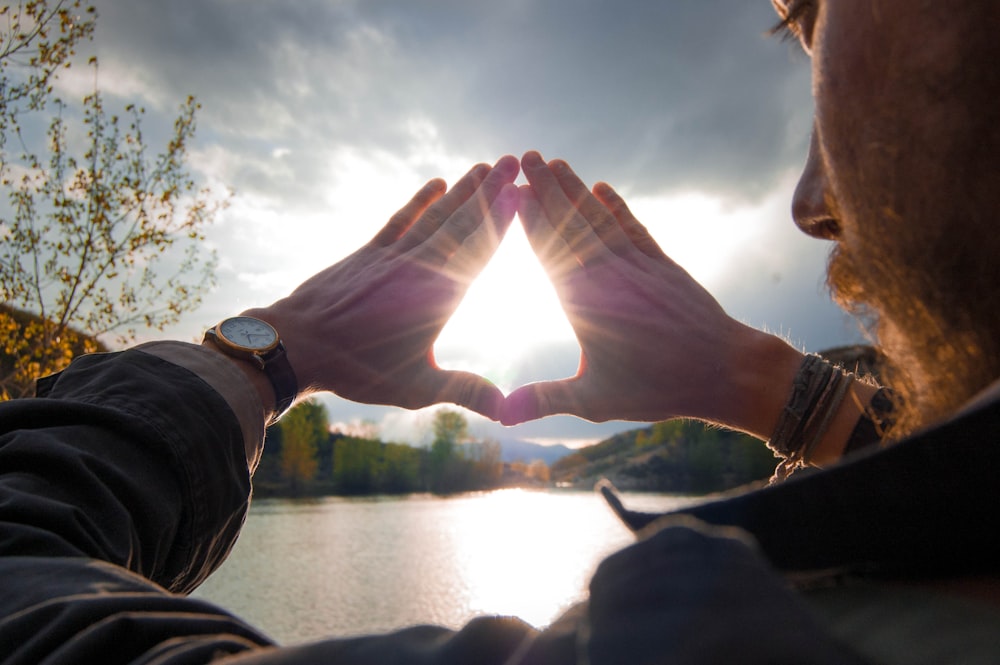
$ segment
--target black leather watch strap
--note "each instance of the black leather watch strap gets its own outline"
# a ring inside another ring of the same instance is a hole
[[[206,331],[205,339],[211,340],[218,349],[228,355],[251,363],[265,374],[273,388],[275,395],[275,413],[267,422],[267,426],[273,425],[289,408],[298,395],[298,381],[288,360],[284,345],[279,339],[276,346],[266,353],[262,353],[222,340],[216,326]]]
[[[264,364],[263,371],[268,378],[275,392],[276,404],[275,415],[268,423],[269,427],[288,410],[298,393],[297,379],[289,362],[283,344],[279,341],[278,346],[263,358]]]

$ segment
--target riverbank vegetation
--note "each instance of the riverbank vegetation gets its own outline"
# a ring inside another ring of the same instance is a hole
[[[597,444],[581,449],[555,462],[551,468],[551,478],[557,485],[589,488],[602,478],[607,478],[621,490],[698,494],[720,491],[763,480],[771,476],[778,461],[772,452],[761,441],[741,433],[715,427],[693,420],[672,420],[621,433]]]
[[[706,494],[769,478],[777,461],[763,443],[740,433],[710,427],[695,421],[671,421],[625,432],[561,458],[550,466],[539,460],[504,462],[500,442],[489,440],[473,440],[464,414],[450,409],[440,409],[434,417],[431,444],[423,448],[380,440],[373,430],[360,437],[331,431],[325,409],[318,401],[308,400],[297,405],[268,431],[263,458],[253,480],[258,496],[364,495],[427,492],[442,494],[517,486],[591,489],[599,478],[608,478],[617,486],[626,490]]]
[[[467,419],[461,413],[448,409],[438,410],[433,422],[433,439],[429,447],[419,448],[404,444],[383,441],[375,436],[353,436],[331,431],[325,409],[318,401],[306,400],[293,408],[276,426],[268,430],[263,456],[254,478],[255,493],[262,496],[292,496],[398,494],[425,492],[442,494],[516,486],[538,486],[548,482],[548,466],[535,463],[503,464],[500,443],[490,440],[474,440],[469,436]]]

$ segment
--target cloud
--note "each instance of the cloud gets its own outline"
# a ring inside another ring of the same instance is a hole
[[[407,150],[411,118],[422,118],[440,134],[443,147],[452,154],[473,153],[483,160],[533,147],[572,160],[588,178],[630,184],[637,193],[696,187],[732,196],[755,197],[769,191],[778,175],[803,154],[810,116],[808,71],[803,58],[791,58],[788,49],[761,36],[775,18],[766,3],[710,0],[695,3],[545,2],[481,3],[372,1],[360,2],[240,3],[230,0],[114,3],[101,1],[99,43],[108,80],[123,81],[130,95],[142,88],[147,99],[165,109],[190,92],[202,100],[210,133],[250,159],[236,180],[309,190],[328,151],[343,143],[360,149]],[[254,170],[271,162],[275,146],[295,152],[294,167],[275,178],[264,178]]]

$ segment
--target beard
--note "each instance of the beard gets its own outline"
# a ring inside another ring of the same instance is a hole
[[[996,289],[999,258],[993,238],[979,240],[978,234],[946,233],[934,238],[906,232],[906,238],[862,238],[854,252],[839,243],[831,253],[826,282],[836,303],[857,317],[885,360],[880,370],[882,382],[894,391],[896,424],[886,437],[892,441],[953,415],[976,394],[1000,377],[1000,319],[1000,305]]]

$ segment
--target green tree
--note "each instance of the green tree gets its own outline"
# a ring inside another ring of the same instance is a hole
[[[337,492],[343,494],[369,494],[377,491],[376,483],[379,475],[381,463],[381,441],[356,437],[343,437],[337,441],[334,448],[333,465],[333,479]]]
[[[123,116],[108,112],[97,84],[97,60],[89,60],[94,74],[94,90],[75,108],[55,96],[53,84],[60,71],[71,66],[77,43],[92,36],[97,15],[89,8],[84,19],[75,14],[81,3],[35,0],[0,9],[7,29],[0,28],[0,183],[6,192],[7,205],[0,212],[0,285],[7,310],[0,311],[0,351],[9,361],[0,382],[0,399],[25,395],[36,376],[65,368],[77,347],[96,348],[95,338],[111,335],[120,345],[134,340],[139,327],[161,330],[198,305],[204,292],[214,283],[215,253],[204,249],[204,231],[227,202],[198,187],[186,167],[187,149],[195,134],[198,105],[191,96],[182,104],[167,146],[154,158],[142,129],[144,109],[126,104]],[[31,134],[34,126],[47,126],[44,136]],[[10,312],[30,312],[31,318],[15,316]]]
[[[433,423],[434,438],[431,446],[429,460],[429,479],[431,491],[442,493],[458,491],[464,486],[463,472],[465,471],[464,456],[458,445],[468,440],[468,424],[464,414],[450,409],[439,409],[436,414]]]
[[[377,484],[378,491],[382,493],[395,494],[413,492],[422,489],[423,485],[420,473],[424,451],[404,444],[386,443],[382,445],[382,463]]]
[[[282,417],[278,424],[281,430],[281,468],[283,477],[289,483],[292,494],[297,494],[315,477],[317,469],[317,449],[321,442],[329,438],[329,422],[325,406],[315,400],[309,399],[298,403]]]

